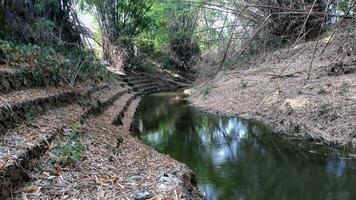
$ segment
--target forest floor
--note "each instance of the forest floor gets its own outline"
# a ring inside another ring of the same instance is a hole
[[[141,96],[153,93],[175,90],[186,84],[162,72],[160,77],[142,72],[129,72],[125,75],[112,69],[112,79],[99,82],[89,81],[77,82],[75,87],[70,87],[66,84],[51,84],[51,77],[41,76],[33,76],[31,67],[19,67],[8,61],[0,63],[0,199],[152,199],[201,199],[201,195],[196,187],[193,173],[187,166],[165,155],[159,153],[150,147],[144,144],[130,132],[130,127]]]
[[[237,115],[243,118],[259,120],[271,126],[274,131],[296,139],[305,139],[324,144],[352,149],[356,149],[356,35],[353,29],[353,32],[336,34],[332,37],[326,37],[317,41],[313,41],[300,44],[292,48],[288,48],[251,57],[247,62],[237,67],[221,72],[206,86],[203,81],[198,80],[189,98],[193,105],[209,112]],[[309,70],[311,75],[308,80]],[[313,63],[311,68],[311,60]]]
[[[111,107],[99,115],[86,120],[78,128],[79,142],[85,150],[82,152],[81,159],[77,164],[67,165],[51,165],[57,154],[58,148],[51,149],[41,159],[29,174],[32,180],[23,185],[15,197],[22,200],[24,196],[28,199],[154,199],[189,199],[194,192],[199,193],[195,190],[193,173],[184,165],[165,155],[161,154],[144,144],[137,138],[133,137],[130,131],[130,126],[133,119],[136,108],[140,101],[139,97],[134,99],[131,104],[125,104],[134,94],[124,94],[120,99],[114,102]],[[112,124],[113,119],[126,106],[128,106],[122,121],[122,126],[117,126]],[[57,140],[57,145],[61,143],[65,143],[65,140]],[[56,146],[55,142],[52,146]]]

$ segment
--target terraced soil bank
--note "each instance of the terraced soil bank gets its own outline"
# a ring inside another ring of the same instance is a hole
[[[182,198],[201,197],[194,184],[194,178],[191,171],[184,165],[149,148],[130,135],[130,125],[141,96],[157,92],[175,90],[185,84],[167,80],[139,73],[134,73],[123,75],[117,74],[115,79],[107,83],[103,82],[99,84],[81,83],[75,87],[59,86],[53,86],[40,83],[22,83],[17,87],[11,86],[18,72],[5,70],[2,81],[6,86],[0,101],[0,199],[104,199],[137,199],[158,196],[164,198],[176,195]]]

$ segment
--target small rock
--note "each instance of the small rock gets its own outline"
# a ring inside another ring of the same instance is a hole
[[[192,90],[191,89],[187,89],[182,92],[186,95],[191,95],[192,94]]]
[[[178,184],[180,181],[176,176],[170,173],[163,173],[158,179],[159,182],[166,185]]]
[[[162,176],[159,178],[159,182],[166,184],[172,183],[171,182],[171,178],[167,176]]]
[[[151,193],[147,191],[138,191],[134,193],[134,200],[144,200],[149,199],[155,196],[154,195],[154,194]]]

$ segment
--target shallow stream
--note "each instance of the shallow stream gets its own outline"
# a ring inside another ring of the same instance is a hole
[[[133,126],[133,130],[141,140],[163,153],[169,155],[177,160],[186,164],[196,173],[199,189],[205,193],[207,199],[229,199],[233,200],[246,199],[296,199],[300,200],[315,199],[356,199],[356,161],[345,158],[334,150],[317,145],[301,145],[297,142],[292,142],[275,135],[264,125],[255,121],[245,120],[235,117],[221,117],[216,115],[208,114],[190,106],[186,100],[180,98],[178,94],[159,94],[144,97],[138,109]]]

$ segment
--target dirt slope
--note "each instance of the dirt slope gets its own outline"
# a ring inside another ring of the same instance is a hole
[[[356,40],[355,33],[349,33],[335,34],[328,45],[329,37],[317,41],[300,44],[295,47],[253,57],[245,64],[220,73],[209,85],[197,90],[202,84],[198,85],[193,89],[190,98],[191,102],[196,106],[211,112],[229,113],[243,117],[256,119],[271,125],[275,131],[286,135],[310,140],[334,146],[356,147]],[[307,79],[310,69],[310,79]],[[310,68],[312,59],[312,68]]]

